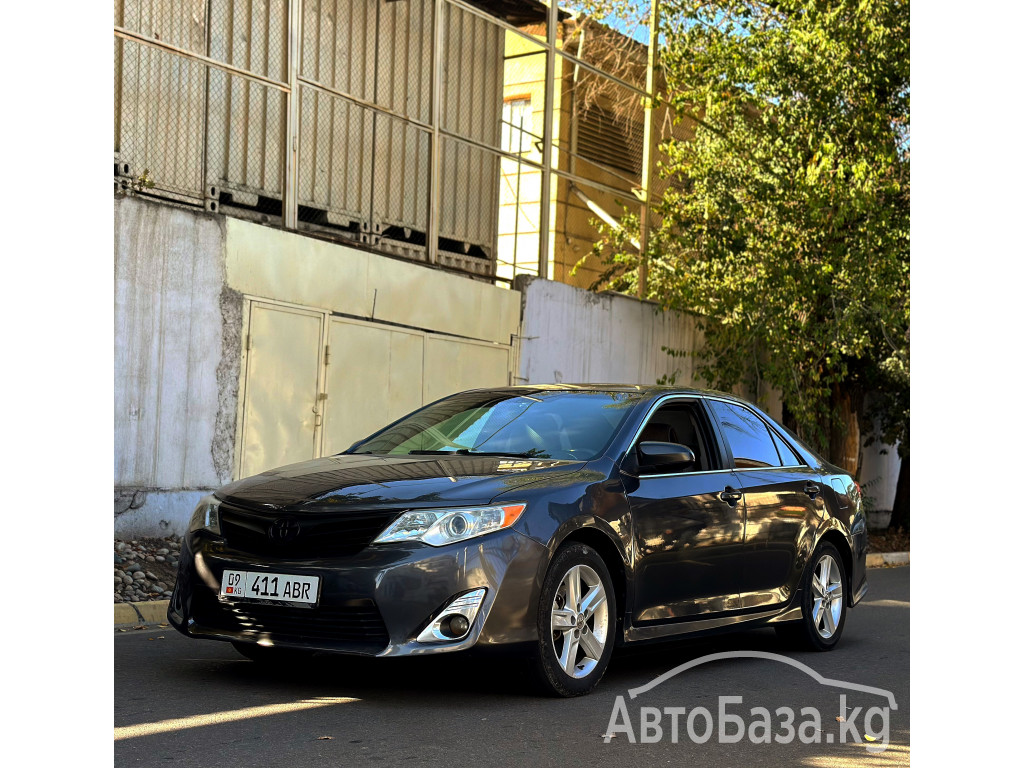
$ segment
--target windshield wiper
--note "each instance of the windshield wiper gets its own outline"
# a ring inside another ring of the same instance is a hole
[[[507,457],[529,459],[550,458],[550,455],[528,452],[521,453],[504,451],[475,451],[468,449],[459,449],[455,454],[466,456]]]

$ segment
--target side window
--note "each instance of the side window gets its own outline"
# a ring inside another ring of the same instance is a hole
[[[778,467],[783,465],[771,435],[765,423],[751,411],[745,408],[721,401],[709,400],[708,403],[717,416],[722,428],[724,436],[732,451],[736,468]]]
[[[772,430],[772,436],[782,461],[782,466],[787,467],[801,466],[805,464],[803,460],[799,458],[783,439],[776,433]]]
[[[696,463],[689,471],[706,471],[718,468],[717,452],[707,438],[708,430],[698,404],[690,402],[670,402],[657,409],[648,421],[638,438],[637,443],[648,441],[677,443],[690,448],[695,455]]]

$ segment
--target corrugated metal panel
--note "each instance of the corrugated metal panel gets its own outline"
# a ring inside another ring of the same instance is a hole
[[[447,11],[442,124],[444,129],[496,148],[499,144],[503,82],[504,31],[480,17],[450,6]],[[443,190],[439,231],[441,238],[478,246],[493,258],[495,252],[500,162],[498,155],[447,139],[443,146],[441,175]]]
[[[373,100],[375,51],[373,43],[376,33],[376,0],[304,0],[300,68],[301,75],[329,87],[364,100]]]
[[[430,121],[433,11],[433,0],[404,0],[400,2],[387,2],[381,0],[379,7],[377,69],[375,103],[392,111],[426,123]]]
[[[115,0],[115,24],[148,37],[197,53],[204,53],[206,45],[207,0]]]
[[[352,222],[369,224],[372,188],[372,155],[366,150],[372,144],[373,116],[371,112],[335,96],[300,86],[300,131],[298,169],[298,205],[326,212],[329,224],[344,226]]]
[[[408,0],[398,3],[380,1],[377,37],[377,69],[374,103],[425,124],[430,121],[433,11],[433,0]],[[374,188],[373,231],[400,239],[411,237],[412,231],[425,234],[428,226],[429,207],[430,133],[401,121],[378,114],[375,121],[374,144]],[[389,231],[389,227],[408,229],[408,233]]]
[[[131,175],[137,177],[146,170],[156,189],[190,197],[202,198],[202,153],[203,149],[204,75],[202,66],[167,52],[130,41],[122,41],[119,99],[121,119],[115,123],[115,152],[119,153],[121,162],[129,165]]]
[[[373,216],[374,232],[387,234],[390,227],[399,227],[425,234],[428,226],[429,208],[430,134],[407,123],[378,114],[375,119],[374,144],[374,199]]]
[[[373,134],[373,112],[340,98],[308,88],[300,88],[300,137],[298,167],[298,200],[300,205],[326,212],[329,224],[344,225],[354,222],[370,226],[372,157],[368,150]],[[300,73],[305,78],[366,101],[373,100],[375,75],[376,0],[305,0],[303,7],[303,17]]]
[[[282,91],[211,68],[208,83],[208,135],[206,157],[207,185],[219,185],[222,189],[280,198],[283,192],[283,178],[286,120],[286,99]],[[288,0],[211,0],[209,57],[278,81],[285,81],[287,69],[287,34]],[[252,205],[256,200],[245,200]]]
[[[148,170],[157,190],[198,198],[202,196],[202,163],[204,107],[204,69],[201,65],[151,47],[128,41],[118,40],[115,47],[115,126],[114,150],[136,177]],[[206,19],[205,0],[119,0],[115,5],[115,23],[131,31],[198,53],[204,53],[206,41]]]

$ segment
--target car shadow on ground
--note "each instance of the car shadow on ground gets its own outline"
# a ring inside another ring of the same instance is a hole
[[[307,696],[363,695],[398,694],[405,698],[421,696],[435,700],[439,693],[475,696],[493,696],[496,692],[511,696],[534,697],[546,695],[534,684],[531,661],[516,656],[453,654],[448,656],[390,659],[354,657],[331,654],[317,654],[301,662],[277,665],[247,661],[240,656],[236,659],[218,659],[213,670],[194,671],[205,678],[212,672],[226,682],[280,686],[292,693],[299,692]],[[682,663],[712,653],[739,650],[754,650],[777,653],[791,653],[790,649],[778,640],[772,630],[752,630],[696,640],[673,640],[617,649],[600,687],[613,686],[618,689],[644,683]]]

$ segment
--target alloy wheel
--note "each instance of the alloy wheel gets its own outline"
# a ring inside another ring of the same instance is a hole
[[[551,611],[550,625],[553,644],[558,663],[564,672],[571,677],[578,679],[586,677],[595,669],[603,655],[608,639],[609,616],[607,594],[601,579],[594,569],[583,563],[570,568],[563,577],[556,591]]]
[[[840,623],[844,606],[843,588],[841,567],[831,555],[824,554],[815,566],[811,582],[813,602],[812,611],[812,623],[817,633],[825,640],[832,637]]]

